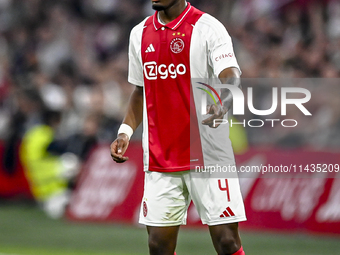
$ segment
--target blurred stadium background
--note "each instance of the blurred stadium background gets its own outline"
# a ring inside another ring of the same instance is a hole
[[[104,156],[115,137],[133,86],[127,83],[127,50],[130,29],[146,16],[153,14],[148,0],[0,0],[0,238],[0,255],[9,254],[111,254],[116,255],[147,254],[146,231],[136,224],[136,205],[140,197],[129,190],[133,188],[141,192],[142,181],[136,171],[141,172],[140,129],[133,137],[132,162],[124,168],[118,168]],[[232,37],[236,54],[245,78],[322,78],[336,81],[340,74],[340,1],[333,0],[190,0],[194,6],[217,17],[226,27]],[[307,190],[317,200],[308,213],[303,210],[311,204],[302,197],[296,204],[296,212],[272,212],[248,209],[248,217],[253,224],[242,229],[243,242],[247,254],[301,255],[306,254],[340,254],[340,182],[327,176]],[[313,158],[324,159],[324,163],[340,164],[340,86],[336,84],[323,89],[317,88],[311,92],[318,98],[308,104],[313,113],[313,123],[303,120],[298,128],[286,130],[279,128],[234,130],[236,151],[241,161],[257,154],[254,148],[275,153],[270,155],[302,158],[306,164]],[[192,220],[193,227],[185,227],[180,235],[178,254],[214,254],[206,228],[197,227],[198,221]],[[96,204],[83,205],[81,199],[87,196],[97,200],[95,190],[103,181],[103,176],[108,176],[109,182],[101,209],[84,212],[82,208],[98,208]],[[258,102],[266,102],[267,91],[263,89],[256,94]],[[90,178],[99,180],[87,190],[81,190]],[[137,179],[128,185],[127,178],[132,172]],[[65,215],[63,209],[71,197],[72,204]],[[266,217],[280,223],[271,225],[265,222]],[[294,190],[292,196],[298,196],[305,191]],[[325,216],[318,214],[320,208],[329,213]],[[88,174],[92,168],[98,174]],[[245,189],[246,194],[258,194]],[[247,198],[246,204],[251,205],[251,200]],[[333,206],[323,207],[326,202]]]

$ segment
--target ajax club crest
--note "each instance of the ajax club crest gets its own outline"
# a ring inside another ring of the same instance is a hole
[[[170,48],[172,52],[177,54],[183,51],[184,47],[184,41],[182,39],[178,38],[174,38],[171,42],[170,44]]]

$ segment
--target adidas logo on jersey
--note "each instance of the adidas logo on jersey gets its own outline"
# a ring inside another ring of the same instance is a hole
[[[231,207],[227,207],[225,211],[223,211],[223,212],[220,216],[221,218],[226,217],[235,216],[234,212],[229,208]]]
[[[154,52],[155,52],[155,51],[154,47],[151,43],[145,52],[147,53]]]

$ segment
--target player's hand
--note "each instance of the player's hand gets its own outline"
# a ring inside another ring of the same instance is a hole
[[[207,108],[207,114],[211,114],[211,116],[203,120],[202,123],[203,125],[207,125],[212,128],[217,128],[220,124],[223,121],[217,121],[223,119],[228,110],[224,107],[224,106],[212,104],[214,105],[208,105]]]
[[[111,156],[115,162],[119,163],[123,163],[129,159],[128,157],[124,157],[124,155],[128,147],[129,143],[129,139],[127,135],[123,133],[122,133],[118,135],[117,139],[113,142],[112,143],[110,147],[111,151]]]

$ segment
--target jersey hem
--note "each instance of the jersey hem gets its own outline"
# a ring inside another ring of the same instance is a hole
[[[175,172],[190,171],[195,170],[197,166],[201,167],[201,165],[193,165],[189,166],[185,166],[176,168],[160,168],[156,167],[144,166],[144,171],[161,172]],[[235,161],[232,161],[230,162],[216,163],[222,166],[234,166],[236,165]],[[208,163],[203,165],[207,166],[213,166],[217,164],[215,163]]]
[[[145,171],[163,172],[174,172],[189,171],[193,168],[189,166],[184,166],[186,167],[170,168],[163,168],[151,167],[147,167],[149,168]]]

